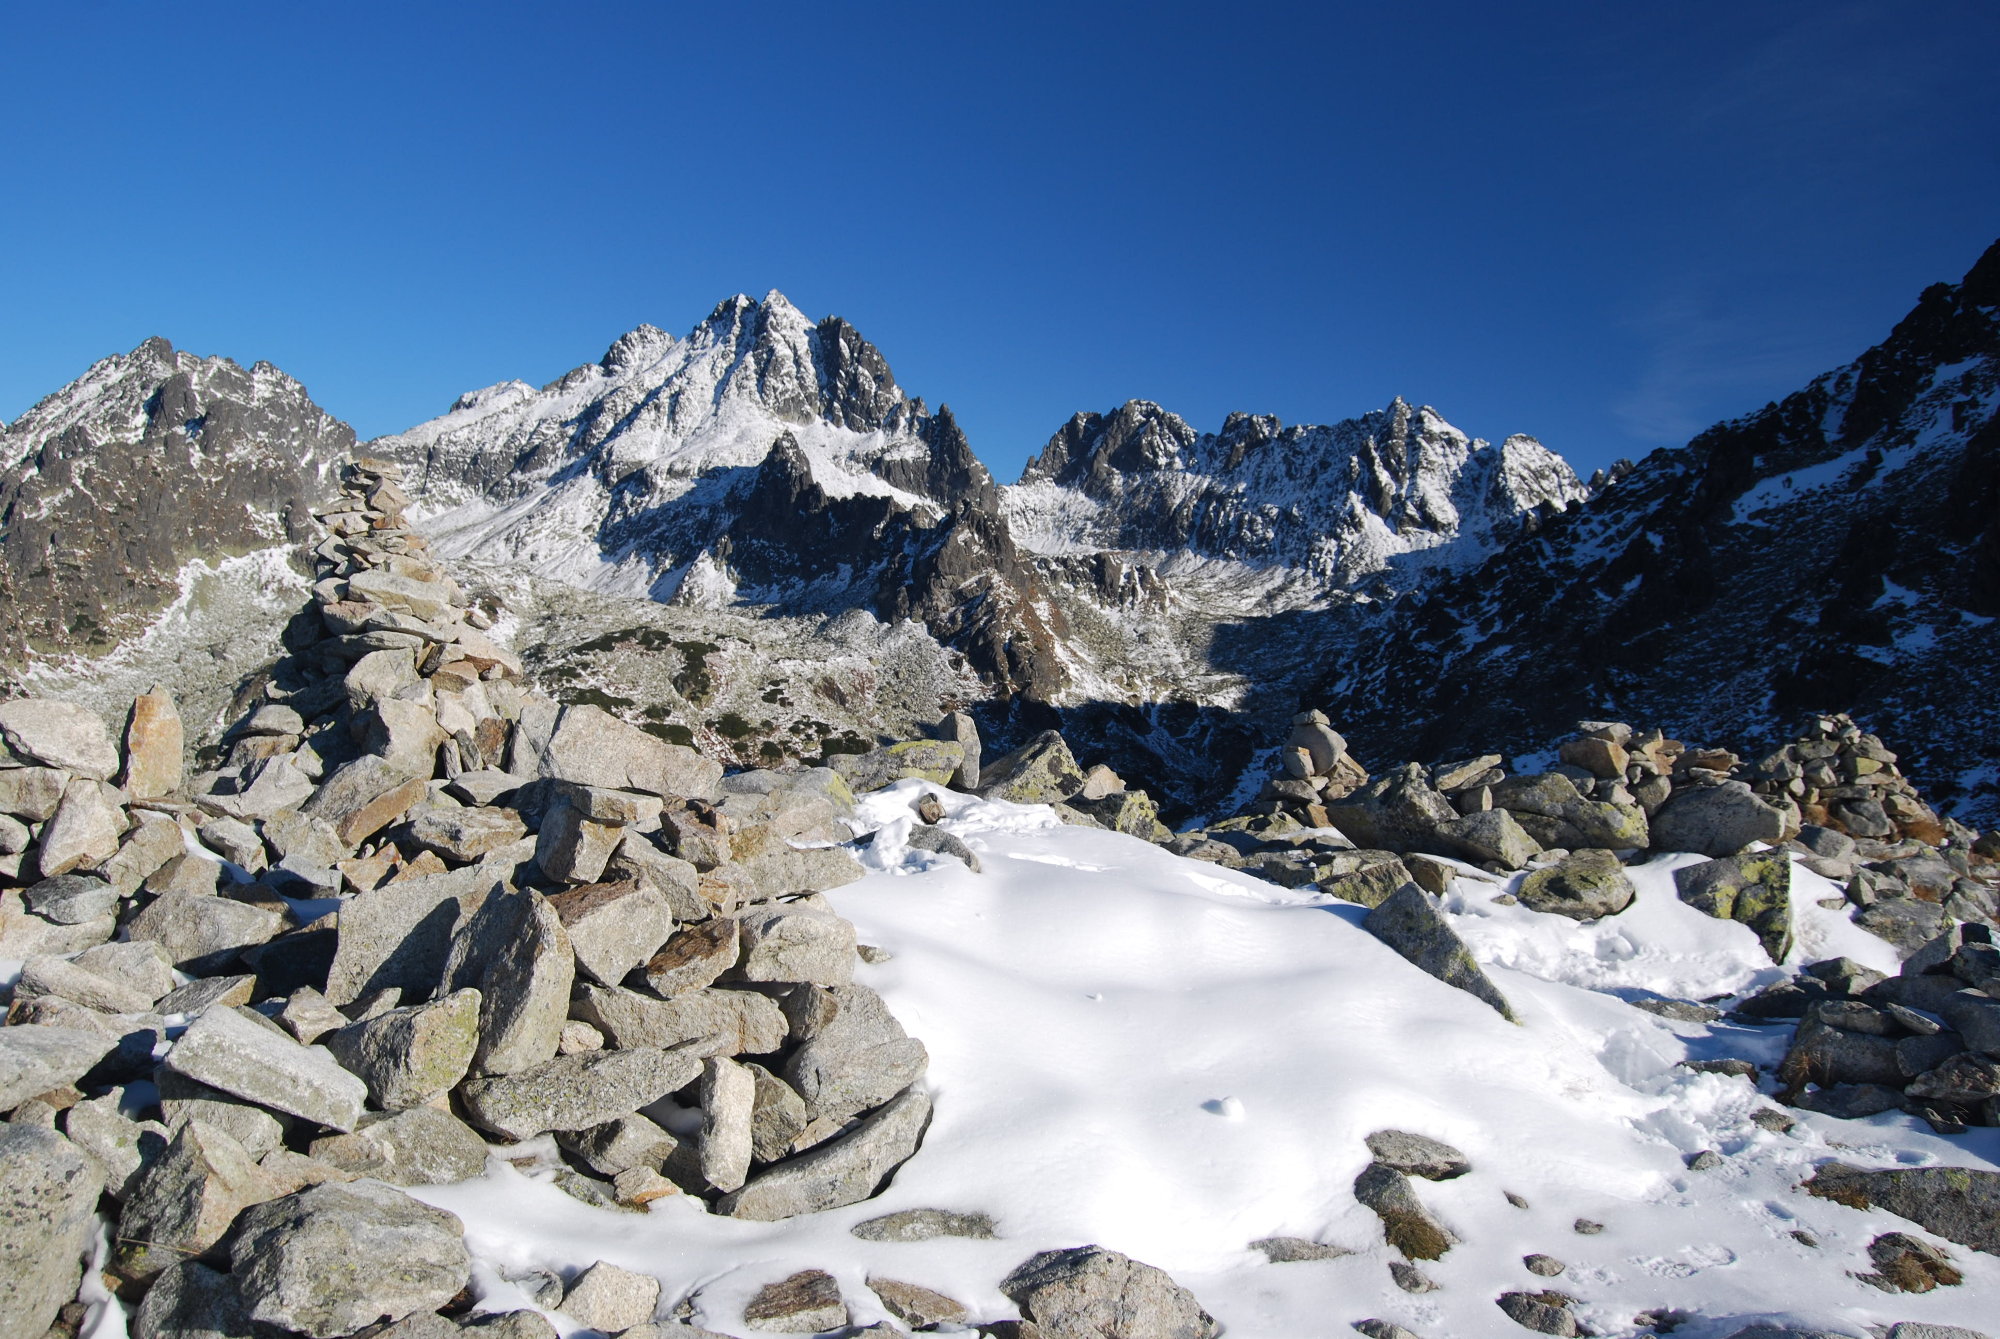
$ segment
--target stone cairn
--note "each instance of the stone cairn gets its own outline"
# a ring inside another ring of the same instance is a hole
[[[977,733],[843,759],[844,770],[737,774],[591,706],[563,707],[525,686],[521,667],[405,523],[396,467],[363,459],[347,469],[342,500],[325,514],[312,607],[287,630],[288,654],[257,684],[214,770],[183,775],[183,731],[171,697],[157,689],[134,702],[120,749],[93,713],[61,702],[19,698],[0,710],[0,959],[22,960],[0,1044],[0,1339],[31,1339],[81,1321],[80,1272],[104,1211],[115,1246],[96,1266],[129,1304],[139,1339],[259,1327],[328,1339],[389,1319],[467,1313],[470,1264],[458,1220],[395,1189],[479,1175],[492,1151],[589,1203],[634,1211],[664,1197],[700,1198],[713,1213],[768,1221],[866,1200],[917,1150],[929,1117],[925,1049],[853,975],[868,949],[816,893],[861,877],[845,817],[855,782],[977,776]],[[602,1263],[537,1299],[607,1333],[653,1321],[660,1283]],[[548,1322],[529,1311],[464,1319],[519,1339],[550,1339]],[[1031,758],[1000,760],[1000,772],[1034,781]],[[923,825],[934,850],[959,845],[941,828]]]

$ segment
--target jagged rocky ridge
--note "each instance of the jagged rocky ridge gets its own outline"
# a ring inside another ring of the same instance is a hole
[[[1991,686],[2000,681],[2000,456],[2000,243],[1957,284],[1934,284],[1882,344],[1778,403],[1708,430],[1684,447],[1655,452],[1585,503],[1540,525],[1473,570],[1441,574],[1374,618],[1354,621],[1323,645],[1315,699],[1332,702],[1367,755],[1440,758],[1491,747],[1513,752],[1549,747],[1567,718],[1592,713],[1648,720],[1766,751],[1802,713],[1845,711],[1883,731],[1926,790],[1971,823],[2000,819],[2000,721]]]
[[[300,384],[266,362],[245,369],[224,358],[196,358],[155,337],[127,354],[103,359],[72,384],[38,403],[0,431],[0,661],[20,661],[30,655],[100,650],[134,631],[175,596],[183,564],[299,541],[312,531],[308,508],[333,496],[336,470],[355,444],[353,431],[315,405]]]
[[[740,297],[724,303],[682,341],[647,326],[621,337],[598,363],[579,368],[538,391],[515,381],[465,396],[442,418],[370,444],[370,451],[411,464],[410,486],[430,512],[425,524],[446,554],[516,562],[588,587],[699,605],[739,602],[791,612],[869,608],[888,618],[916,618],[970,658],[999,693],[1053,697],[1063,684],[1056,649],[1064,632],[1014,545],[993,483],[949,413],[905,397],[879,352],[838,317],[812,324],[775,292],[759,303]]]

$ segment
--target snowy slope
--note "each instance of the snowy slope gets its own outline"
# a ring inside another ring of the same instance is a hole
[[[1673,896],[1670,856],[1634,870],[1640,899],[1626,914],[1591,926],[1491,903],[1497,885],[1461,879],[1450,901],[1454,920],[1522,1017],[1519,1026],[1413,968],[1358,927],[1360,909],[1179,858],[1122,835],[1060,826],[1050,812],[934,790],[986,872],[900,846],[919,782],[867,797],[879,873],[828,896],[869,941],[895,955],[863,974],[929,1049],[936,1114],[923,1147],[874,1201],[772,1225],[713,1218],[676,1199],[640,1219],[591,1209],[503,1163],[477,1181],[415,1192],[465,1218],[488,1308],[524,1302],[501,1274],[541,1268],[571,1274],[601,1258],[661,1277],[667,1305],[690,1297],[700,1324],[742,1336],[741,1306],[757,1288],[809,1267],[833,1272],[859,1324],[884,1318],[864,1280],[881,1275],[944,1291],[988,1321],[1017,1314],[995,1285],[1033,1251],[1096,1242],[1163,1268],[1192,1290],[1233,1339],[1338,1335],[1364,1316],[1397,1320],[1429,1339],[1518,1332],[1493,1304],[1500,1292],[1554,1286],[1580,1299],[1575,1313],[1599,1336],[1651,1334],[1640,1313],[1681,1310],[1683,1339],[1718,1339],[1757,1317],[1785,1318],[1859,1336],[1865,1324],[1910,1320],[1989,1326],[2000,1261],[1951,1246],[1966,1283],[1922,1296],[1887,1295],[1857,1281],[1872,1236],[1911,1225],[1795,1193],[1817,1161],[1995,1166],[2000,1133],[1982,1129],[1950,1142],[1898,1115],[1848,1123],[1807,1114],[1791,1135],[1763,1131],[1748,1116],[1767,1103],[1746,1081],[1676,1069],[1681,1058],[1737,1055],[1772,1062],[1784,1030],[1671,1023],[1623,1002],[1652,992],[1695,995],[1745,990],[1776,975],[1747,928],[1702,917]],[[1439,1289],[1408,1295],[1391,1283],[1380,1225],[1352,1196],[1368,1133],[1391,1126],[1445,1139],[1469,1155],[1474,1171],[1449,1183],[1416,1182],[1420,1196],[1464,1241],[1424,1269]],[[879,1214],[925,1207],[994,1215],[999,1239],[871,1244],[847,1229]],[[1811,904],[1812,876],[1800,870],[1803,956],[1844,953],[1892,967],[1891,951]],[[1248,1243],[1277,1234],[1310,1238],[1354,1252],[1336,1260],[1272,1265]],[[1532,1251],[1565,1261],[1562,1277],[1542,1280],[1521,1266]],[[1722,1167],[1692,1173],[1683,1158],[1705,1148],[1722,1154]],[[1602,1235],[1577,1235],[1579,1216],[1606,1224]]]

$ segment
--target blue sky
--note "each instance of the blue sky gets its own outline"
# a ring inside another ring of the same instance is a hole
[[[1760,406],[1879,339],[1928,282],[1956,279],[2000,232],[2000,106],[1990,74],[2000,8],[1983,0],[1926,3],[889,6],[612,4],[157,5],[121,0],[1,5],[0,418],[9,419],[100,357],[161,333],[186,350],[277,362],[367,437],[440,413],[460,391],[511,377],[549,381],[644,320],[681,334],[726,295],[780,288],[810,315],[842,314],[884,350],[906,391],[953,405],[979,453],[1006,480],[1071,413],[1149,397],[1209,429],[1235,408],[1327,422],[1409,397],[1481,436],[1533,432],[1586,471]]]

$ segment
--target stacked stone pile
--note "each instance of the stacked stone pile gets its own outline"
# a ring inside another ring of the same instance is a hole
[[[0,959],[21,960],[0,1045],[0,1339],[39,1339],[54,1321],[77,1322],[80,1270],[103,1211],[116,1247],[98,1266],[130,1304],[142,1339],[251,1326],[329,1339],[390,1319],[548,1335],[539,1317],[468,1317],[470,1263],[457,1220],[395,1189],[478,1175],[492,1151],[514,1159],[592,1204],[635,1210],[666,1196],[698,1197],[715,1213],[767,1221],[865,1200],[919,1147],[929,1115],[925,1049],[853,975],[863,946],[816,893],[855,879],[848,782],[830,770],[723,777],[717,764],[588,706],[562,707],[524,685],[519,662],[486,635],[495,611],[472,608],[406,525],[393,467],[359,461],[327,514],[312,608],[288,630],[288,653],[254,689],[216,767],[187,777],[173,701],[157,691],[135,701],[120,748],[91,713],[49,700],[0,703]],[[654,1315],[608,1265],[573,1281],[554,1300],[573,1316]]]

